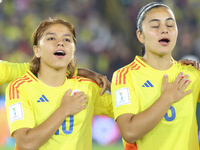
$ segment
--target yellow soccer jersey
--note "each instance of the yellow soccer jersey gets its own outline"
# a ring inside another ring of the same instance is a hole
[[[191,82],[186,90],[191,89],[194,91],[185,97],[181,100],[177,102],[172,104],[172,105],[164,117],[157,126],[142,138],[136,142],[138,150],[198,150],[199,146],[197,132],[196,109],[197,101],[200,100],[199,96],[200,86],[200,72],[192,66],[184,65],[176,61],[173,62],[173,66],[169,69],[164,71],[155,70],[142,61],[141,57],[137,56],[132,63],[116,71],[113,76],[112,81],[111,88],[113,104],[114,114],[115,119],[119,116],[123,114],[129,113],[136,114],[145,110],[153,104],[161,95],[161,91],[162,81],[165,73],[166,75],[167,73],[169,82],[173,82],[178,74],[182,72],[185,74],[189,74],[189,78]]]
[[[60,87],[52,87],[48,86],[42,82],[29,71],[23,76],[17,79],[10,83],[6,90],[6,102],[5,102],[11,136],[13,132],[21,128],[33,128],[37,126],[43,122],[59,107],[61,99],[65,93],[68,89],[72,89],[71,95],[73,95],[80,91],[84,91],[87,96],[88,103],[87,104],[87,108],[76,114],[72,116],[66,118],[60,127],[56,132],[39,150],[91,150],[92,148],[92,119],[93,115],[106,115],[113,118],[113,109],[112,102],[110,94],[104,93],[102,97],[100,94],[101,88],[93,81],[86,78],[76,76],[71,79],[66,79],[65,83]]]
[[[0,68],[1,72],[0,77],[0,85],[6,83],[10,82],[15,79],[25,74],[29,67],[29,64],[27,63],[12,63],[4,61],[1,61],[0,59]]]

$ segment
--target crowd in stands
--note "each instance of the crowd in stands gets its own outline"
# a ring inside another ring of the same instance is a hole
[[[29,62],[30,58],[32,58],[32,45],[30,37],[34,30],[41,20],[56,17],[68,20],[74,25],[77,32],[77,46],[75,55],[78,59],[78,63],[79,67],[84,67],[106,75],[110,81],[111,80],[113,72],[119,68],[131,62],[135,56],[140,54],[141,46],[136,37],[136,16],[140,8],[144,5],[153,1],[151,0],[94,0],[58,0],[54,1],[48,0],[3,0],[0,6],[0,59],[15,62]],[[179,30],[179,33],[177,45],[173,53],[173,57],[178,60],[187,55],[191,55],[198,59],[200,56],[200,8],[200,0],[177,0],[173,1],[163,0],[156,0],[167,4],[174,11]]]

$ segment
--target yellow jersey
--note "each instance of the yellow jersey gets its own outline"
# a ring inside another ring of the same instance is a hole
[[[136,142],[137,150],[199,150],[198,136],[197,134],[196,107],[197,103],[200,99],[199,95],[200,89],[200,72],[191,65],[184,65],[176,61],[173,61],[173,66],[169,69],[164,71],[156,70],[151,67],[141,60],[141,57],[137,56],[136,57],[133,62],[126,66],[114,72],[111,85],[112,98],[113,102],[114,116],[115,120],[120,115],[128,113],[137,114],[145,110],[151,106],[161,95],[161,90],[162,82],[164,74],[168,74],[168,81],[173,82],[178,74],[182,72],[189,75],[190,83],[186,90],[190,89],[194,90],[190,94],[186,96],[178,102],[172,104],[168,111],[158,125],[143,137]]]
[[[10,83],[6,90],[6,102],[5,102],[8,120],[8,124],[10,129],[11,137],[13,132],[21,128],[33,128],[39,125],[47,119],[60,105],[63,96],[68,89],[72,89],[71,95],[73,95],[80,91],[84,91],[87,96],[88,103],[87,108],[76,114],[66,118],[60,127],[56,132],[44,145],[39,148],[39,150],[64,150],[68,149],[73,150],[92,150],[92,119],[93,115],[106,115],[109,117],[113,118],[113,108],[112,104],[111,95],[105,92],[102,97],[100,94],[101,88],[93,81],[89,79],[81,77],[75,76],[71,79],[67,79],[63,85],[59,87],[51,87],[47,85],[42,82],[34,75],[28,70],[25,75],[21,77],[16,79]]]

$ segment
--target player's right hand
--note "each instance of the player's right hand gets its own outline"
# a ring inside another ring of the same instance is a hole
[[[72,96],[70,96],[72,90],[70,88],[64,95],[62,99],[60,105],[60,109],[61,107],[68,117],[69,116],[76,114],[87,107],[86,103],[88,102],[87,97],[84,92],[79,92]]]
[[[188,79],[189,75],[185,75],[184,77],[182,72],[180,73],[179,73],[175,80],[173,82],[169,83],[168,81],[168,77],[166,74],[163,78],[162,89],[162,94],[164,94],[170,99],[172,103],[176,102],[180,100],[184,97],[192,92],[192,90],[190,89],[186,91],[185,90],[188,86],[190,84],[191,80]]]

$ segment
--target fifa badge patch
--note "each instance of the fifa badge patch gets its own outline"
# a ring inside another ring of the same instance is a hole
[[[130,104],[130,102],[129,89],[127,88],[120,88],[122,89],[117,89],[119,90],[115,91],[115,95],[116,107],[118,107],[122,105],[129,104]]]
[[[21,101],[20,103],[16,103],[10,106],[9,109],[10,123],[11,123],[17,120],[24,119],[23,111]]]

